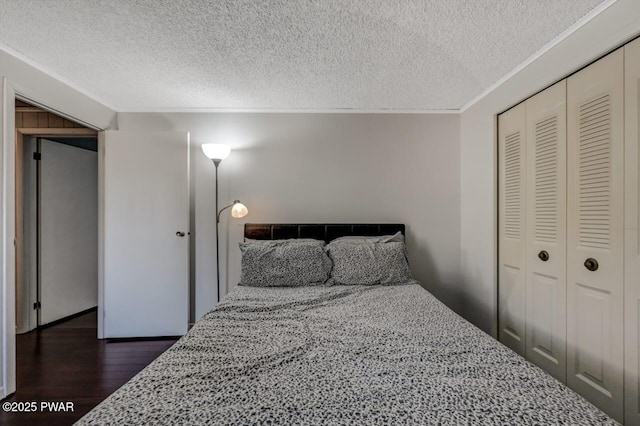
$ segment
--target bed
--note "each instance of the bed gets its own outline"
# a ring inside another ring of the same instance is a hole
[[[288,287],[262,287],[238,286],[171,348],[80,420],[78,424],[423,424],[599,424],[617,424],[587,401],[453,312],[414,281],[392,285],[323,285]],[[343,235],[382,235],[405,230],[403,225],[248,225],[244,234],[251,239],[314,238],[328,241]]]

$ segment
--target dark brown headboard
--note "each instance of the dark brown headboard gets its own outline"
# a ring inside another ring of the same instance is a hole
[[[244,227],[244,237],[259,240],[289,239],[294,238],[311,238],[321,240],[328,242],[336,238],[344,236],[366,236],[391,235],[400,232],[405,235],[405,224],[257,224],[247,223]]]

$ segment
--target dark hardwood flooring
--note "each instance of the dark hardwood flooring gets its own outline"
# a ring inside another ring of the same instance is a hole
[[[34,413],[8,413],[0,409],[0,425],[71,425],[112,393],[173,344],[177,339],[137,341],[109,341],[97,339],[97,315],[94,311],[54,326],[17,336],[17,392],[2,402],[36,402],[39,410],[42,401],[54,401],[73,402],[74,412],[50,412],[38,410]]]

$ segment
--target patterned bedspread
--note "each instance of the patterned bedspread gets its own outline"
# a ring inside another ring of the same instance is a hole
[[[201,319],[188,334],[120,389],[80,420],[79,424],[152,424],[156,425],[221,424],[474,424],[557,424],[580,425],[616,423],[581,397],[455,314],[418,284],[394,286],[331,286],[284,288],[238,287],[217,307]]]

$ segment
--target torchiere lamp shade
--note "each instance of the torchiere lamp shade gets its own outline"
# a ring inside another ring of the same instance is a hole
[[[202,145],[202,149],[204,153],[209,159],[214,160],[219,160],[219,161],[223,160],[229,156],[231,149],[228,145],[208,143]]]

